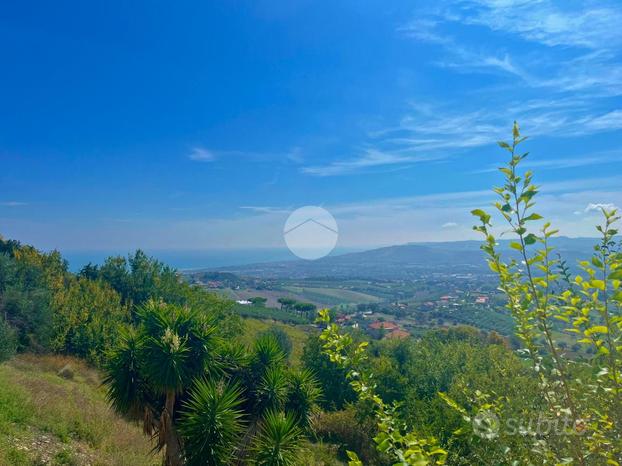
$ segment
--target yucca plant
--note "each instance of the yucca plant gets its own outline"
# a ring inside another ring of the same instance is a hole
[[[210,381],[204,379],[196,382],[190,393],[190,398],[184,405],[179,424],[179,430],[184,440],[184,447],[186,454],[186,464],[193,466],[215,466],[229,464],[235,453],[236,448],[244,427],[243,417],[244,413],[240,408],[242,401],[243,390],[237,385],[231,385]]]
[[[142,417],[145,432],[157,438],[156,450],[165,449],[165,464],[170,466],[183,464],[182,443],[176,429],[176,409],[179,399],[193,384],[195,379],[204,376],[209,370],[214,357],[215,342],[213,336],[213,329],[203,316],[188,308],[149,301],[137,313],[138,327],[127,332],[118,348],[111,353],[106,369],[104,383],[108,389],[108,397],[115,410],[134,419]]]
[[[283,366],[272,366],[268,367],[259,384],[256,391],[257,397],[257,413],[262,414],[269,410],[282,410],[286,401],[288,392],[288,378]]]
[[[244,346],[221,342],[215,337],[213,324],[202,315],[189,308],[150,302],[137,311],[137,326],[125,331],[118,347],[110,354],[105,381],[110,403],[115,410],[135,420],[142,420],[145,432],[156,439],[156,450],[165,450],[164,461],[166,466],[244,464],[255,461],[259,464],[288,465],[295,456],[302,437],[301,426],[305,426],[319,396],[318,384],[309,372],[290,372],[285,363],[284,355],[273,335],[260,336],[249,352]],[[282,414],[284,408],[291,412]]]
[[[318,403],[322,396],[322,392],[318,382],[313,373],[308,368],[290,371],[288,378],[288,392],[285,404],[285,410],[296,416],[297,423],[304,428],[308,427]]]
[[[120,344],[110,353],[103,383],[107,388],[107,396],[114,410],[136,420],[141,419],[144,413],[144,409],[154,404],[147,382],[142,377],[143,371],[141,365],[143,360],[142,356],[144,349],[144,337],[132,328],[121,329]]]
[[[253,463],[262,466],[292,466],[302,464],[300,460],[300,441],[302,437],[302,431],[297,425],[295,416],[291,413],[286,413],[275,411],[268,411],[261,424],[259,432],[255,439],[253,447]]]
[[[251,366],[252,376],[259,377],[263,376],[269,367],[279,366],[283,364],[285,360],[285,356],[278,342],[273,335],[265,334],[258,338],[255,342],[253,346],[251,358]]]

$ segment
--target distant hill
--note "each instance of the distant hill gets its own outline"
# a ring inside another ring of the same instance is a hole
[[[290,261],[270,262],[210,269],[234,273],[239,275],[265,278],[308,278],[315,277],[397,279],[405,279],[433,273],[454,274],[488,274],[489,270],[483,253],[480,249],[481,241],[457,241],[455,242],[437,242],[415,243],[378,248],[366,251],[326,257],[315,261],[295,260]],[[588,257],[592,254],[592,247],[598,240],[594,238],[576,238],[561,237],[553,239],[551,243],[556,249],[555,254],[560,253],[570,266],[574,266],[578,260]],[[516,252],[509,248],[509,240],[500,241],[500,248],[507,254],[516,257]]]

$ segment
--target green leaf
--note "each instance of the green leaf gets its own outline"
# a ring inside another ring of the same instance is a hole
[[[605,326],[600,325],[602,326],[594,326],[588,329],[584,332],[586,336],[590,336],[594,334],[607,334],[609,329]]]
[[[591,283],[591,286],[602,291],[606,290],[605,289],[605,282],[602,280],[591,280],[590,285]]]
[[[471,214],[477,217],[479,217],[482,222],[487,224],[491,218],[489,214],[488,214],[484,211],[480,209],[476,209],[472,211],[471,210]]]

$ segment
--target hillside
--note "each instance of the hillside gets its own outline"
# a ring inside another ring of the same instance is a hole
[[[299,260],[274,262],[219,268],[217,270],[245,276],[267,278],[301,278],[320,277],[349,278],[406,279],[432,273],[459,274],[488,274],[489,270],[484,259],[484,254],[480,251],[481,242],[477,241],[411,243],[374,249],[366,251],[330,256],[314,261]],[[552,239],[552,244],[572,266],[580,258],[589,257],[596,240],[592,238],[576,238],[561,237]],[[499,242],[501,249],[511,255],[516,253],[509,248],[509,241],[505,240]]]
[[[24,354],[0,365],[0,466],[36,465],[129,465],[135,466],[160,464],[160,459],[149,454],[151,447],[147,438],[143,435],[140,427],[127,422],[110,411],[97,373],[78,359],[56,356],[36,356]],[[62,378],[57,372],[68,364],[73,373],[73,378]]]

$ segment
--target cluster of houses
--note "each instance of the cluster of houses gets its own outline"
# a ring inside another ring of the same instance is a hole
[[[341,315],[335,320],[338,324],[355,328],[363,328],[371,335],[379,338],[396,339],[402,339],[407,338],[411,335],[409,331],[395,321],[384,320],[387,313],[396,316],[398,322],[400,321],[400,311],[412,319],[419,310],[424,312],[422,318],[435,311],[449,310],[454,309],[458,310],[466,305],[486,306],[490,305],[490,296],[480,293],[473,294],[465,293],[448,294],[440,297],[433,301],[428,301],[418,304],[415,308],[412,303],[396,301],[390,304],[390,309],[379,308],[380,314],[374,310],[367,309],[361,305],[356,312]],[[414,311],[408,312],[412,305]]]
[[[411,334],[396,323],[391,321],[384,321],[376,320],[366,325],[367,330],[378,335],[388,339],[401,339],[408,338]],[[354,314],[341,315],[336,319],[336,323],[343,325],[348,325],[354,328],[359,328],[359,324],[360,318],[367,319],[373,315],[373,311],[366,311]]]

